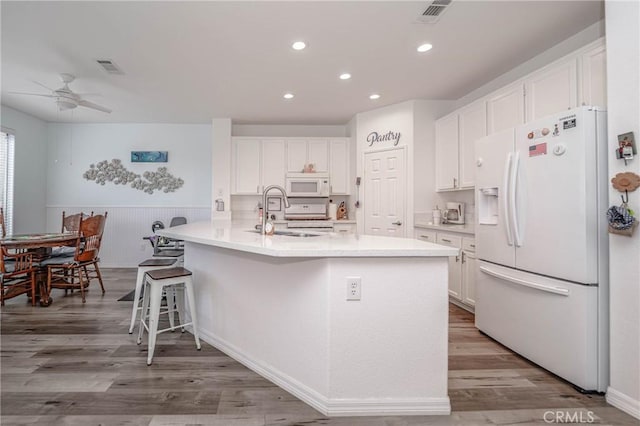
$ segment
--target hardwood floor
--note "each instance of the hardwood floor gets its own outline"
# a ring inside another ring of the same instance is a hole
[[[545,424],[561,415],[587,423],[613,425],[639,425],[639,421],[606,404],[603,396],[583,394],[478,332],[473,325],[473,315],[452,305],[450,311],[449,356],[449,391],[453,412],[450,416],[360,417],[327,418],[299,400],[204,342],[201,351],[196,351],[192,336],[187,333],[165,333],[160,336],[152,366],[146,366],[146,346],[135,344],[136,337],[127,333],[131,303],[116,301],[134,287],[135,269],[107,269],[103,271],[107,293],[102,297],[97,283],[93,283],[84,305],[78,293],[65,296],[63,291],[53,290],[54,304],[47,308],[31,307],[23,296],[9,300],[1,312],[1,386],[0,425],[190,425],[237,426],[294,425],[413,426],[418,425]]]

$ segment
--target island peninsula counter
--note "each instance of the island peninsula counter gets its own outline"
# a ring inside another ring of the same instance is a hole
[[[326,415],[411,415],[450,414],[450,404],[447,392],[448,280],[448,256],[457,255],[457,249],[411,239],[330,233],[315,237],[267,236],[249,232],[250,226],[234,226],[229,222],[194,223],[162,230],[157,234],[185,241],[185,267],[193,271],[200,336],[204,340],[291,393]],[[347,301],[347,277],[360,277],[362,284],[361,301]]]

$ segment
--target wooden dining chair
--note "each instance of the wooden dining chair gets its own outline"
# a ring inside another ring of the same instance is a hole
[[[17,250],[9,251],[5,246],[0,243],[0,249],[1,253],[0,260],[0,282],[1,286],[0,299],[0,305],[4,306],[6,300],[28,292],[32,302],[32,306],[35,306],[36,297],[36,285],[35,268],[32,262],[32,254],[23,250]]]
[[[68,233],[79,232],[79,227],[81,219],[86,217],[93,216],[93,210],[90,215],[82,212],[71,215],[66,215],[66,211],[62,211],[62,218],[61,233]],[[54,247],[51,253],[51,257],[63,257],[72,256],[75,252],[75,247],[63,246],[61,247]]]
[[[79,230],[80,219],[86,217],[93,216],[94,212],[93,211],[88,215],[82,212],[67,216],[65,210],[62,213],[62,222],[61,231],[62,233],[69,232],[78,232]]]
[[[107,213],[80,219],[78,236],[75,253],[70,257],[49,258],[40,264],[47,267],[47,284],[49,292],[54,288],[66,289],[64,291],[79,289],[82,297],[82,302],[86,303],[85,290],[89,285],[92,278],[98,278],[103,295],[105,291],[99,267],[99,254]]]
[[[6,237],[6,226],[5,221],[3,208],[1,206],[0,208],[0,219],[1,233],[1,237],[4,238]]]

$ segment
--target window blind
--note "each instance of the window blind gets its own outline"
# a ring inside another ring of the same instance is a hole
[[[15,138],[14,134],[4,132],[0,132],[1,137],[0,144],[0,206],[2,206],[4,211],[6,231],[8,235],[13,233],[13,212],[14,170]]]

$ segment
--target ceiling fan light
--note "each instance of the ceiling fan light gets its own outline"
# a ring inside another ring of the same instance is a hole
[[[56,102],[57,105],[61,111],[67,110],[69,109],[73,109],[77,107],[77,103],[66,99],[57,99]]]

